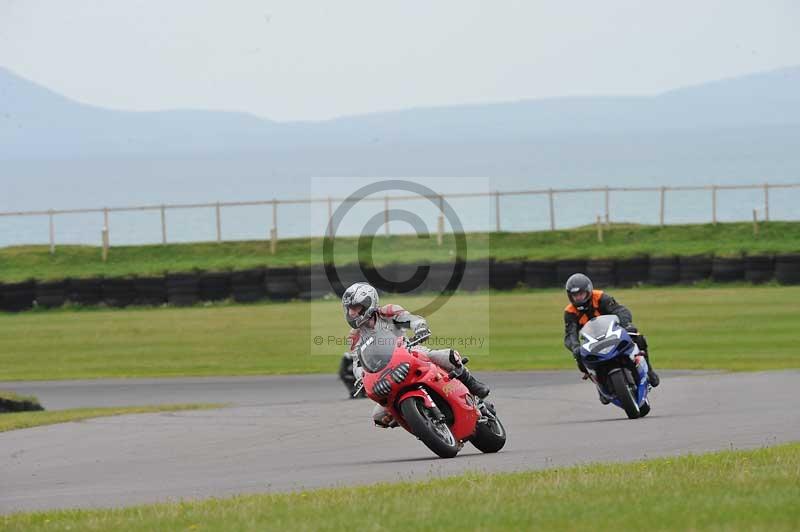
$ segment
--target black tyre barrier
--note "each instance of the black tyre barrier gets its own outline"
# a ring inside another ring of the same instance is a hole
[[[648,283],[661,286],[675,284],[680,280],[680,267],[678,257],[651,257],[649,262]]]
[[[267,295],[265,284],[265,269],[254,269],[231,272],[231,278],[232,296],[235,301],[240,302],[253,302],[265,299]]]
[[[466,262],[463,278],[457,290],[470,291],[475,291],[489,288],[490,266],[490,260],[489,259]],[[451,273],[452,276],[452,268]]]
[[[335,268],[341,283],[341,287],[332,287],[335,291],[337,297],[341,297],[346,289],[353,284],[359,282],[367,282],[367,273],[370,269],[368,267],[357,264],[346,264]]]
[[[231,272],[207,272],[199,275],[198,290],[199,296],[202,301],[218,301],[228,299],[231,295]]]
[[[234,272],[170,274],[165,277],[133,278],[103,278],[0,284],[0,310],[19,311],[32,308],[34,304],[46,308],[60,307],[66,300],[83,305],[93,305],[105,302],[108,306],[125,306],[131,304],[159,305],[165,302],[175,305],[189,305],[204,301],[222,300],[232,296],[237,302],[251,302],[267,298],[282,301],[298,297],[305,300],[335,295],[322,264],[311,266],[247,270]],[[503,261],[479,260],[466,264],[463,279],[456,289],[470,291],[488,288],[507,290],[522,284],[535,288],[559,287],[572,273],[583,272],[591,277],[596,286],[630,286],[645,282],[655,285],[695,282],[710,278],[717,282],[746,280],[753,283],[762,283],[775,279],[784,284],[800,284],[800,254],[788,254],[775,257],[761,256],[734,258],[698,256],[586,260],[574,259],[555,261]],[[382,292],[412,294],[424,291],[443,292],[453,276],[455,263],[392,264],[375,269],[354,264],[338,267],[337,272],[344,288],[357,281],[370,281]],[[427,266],[428,270],[421,273],[414,276],[420,266]],[[381,282],[376,273],[385,279]]]
[[[136,292],[133,279],[121,278],[109,278],[102,281],[102,296],[103,300],[108,306],[115,307],[124,307],[132,304],[136,297]]]
[[[167,302],[167,296],[166,281],[164,277],[142,277],[133,279],[135,294],[134,303],[138,305],[161,305]]]
[[[68,283],[68,298],[71,302],[82,305],[95,305],[102,302],[102,278],[91,278],[89,279],[71,279]]]
[[[520,261],[492,261],[490,264],[489,281],[491,288],[501,290],[509,290],[515,288],[523,282],[523,269],[524,263]]]
[[[365,269],[366,281],[371,283],[379,292],[409,295],[417,294],[427,290],[428,278],[431,264],[415,264],[390,264],[375,268],[371,267]]]
[[[745,276],[745,280],[755,284],[764,283],[772,280],[775,276],[775,261],[773,257],[769,256],[749,256],[744,259]]]
[[[623,287],[628,287],[647,282],[649,277],[649,257],[634,257],[616,260],[616,285]]]
[[[727,282],[744,280],[744,259],[741,257],[730,258],[718,257],[714,257],[712,264],[712,280],[719,282]]]
[[[17,400],[2,398],[0,398],[0,413],[20,412],[27,411],[41,411],[45,409],[38,403],[28,400]]]
[[[422,285],[420,286],[419,291],[426,291],[432,293],[438,293],[453,292],[460,289],[461,282],[457,283],[454,274],[459,264],[455,262],[447,263],[434,263],[425,265],[429,267],[427,275]],[[410,277],[414,270],[412,269],[405,277]]]
[[[586,273],[587,259],[565,259],[556,261],[556,281],[558,286],[564,286],[570,276],[576,273]]]
[[[333,290],[329,282],[323,265],[317,264],[318,265],[304,266],[297,269],[297,278],[300,299],[307,300],[322,298],[333,295]]]
[[[532,288],[548,288],[558,286],[556,274],[556,261],[525,261],[522,268],[522,278],[525,285]]]
[[[585,273],[592,281],[595,287],[616,286],[616,262],[612,259],[591,259],[587,261]]]
[[[37,283],[36,290],[36,302],[37,306],[45,308],[57,308],[63,306],[67,299],[68,293],[68,281],[63,280],[59,281],[50,281]]]
[[[0,293],[0,309],[15,312],[29,309],[33,307],[36,294],[36,281],[24,281],[26,282],[4,284]]]
[[[712,267],[713,260],[711,256],[697,255],[695,256],[683,256],[679,257],[679,264],[680,268],[679,279],[680,282],[689,284],[705,280],[711,277]]]
[[[298,297],[300,290],[298,284],[297,268],[269,268],[266,273],[266,286],[268,297],[273,300],[290,300]]]
[[[781,284],[800,284],[800,254],[788,254],[786,255],[780,255],[775,258],[775,277]]]
[[[199,301],[199,275],[192,273],[181,273],[179,274],[167,274],[165,281],[167,300],[169,304],[179,306],[187,306],[195,304]]]

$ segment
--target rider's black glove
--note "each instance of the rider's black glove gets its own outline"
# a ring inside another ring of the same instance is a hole
[[[576,345],[572,352],[578,368],[583,374],[583,381],[589,378],[587,369],[583,363],[580,354],[580,347]]]

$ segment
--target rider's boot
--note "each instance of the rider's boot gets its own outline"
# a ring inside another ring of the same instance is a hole
[[[648,355],[645,351],[643,354],[648,365],[648,381],[652,387],[657,387],[660,383],[660,379],[658,375],[653,368]]]
[[[353,363],[351,358],[346,353],[340,361],[339,376],[340,380],[344,383],[348,390],[350,398],[353,398],[353,394],[355,391],[355,385],[356,379],[353,373],[352,365]]]
[[[490,390],[487,385],[476,379],[469,371],[466,367],[463,367],[461,374],[456,377],[468,388],[470,393],[482,399],[488,396],[490,392]]]

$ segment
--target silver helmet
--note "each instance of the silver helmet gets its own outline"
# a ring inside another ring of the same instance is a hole
[[[377,312],[379,303],[379,297],[376,289],[367,283],[357,282],[346,289],[342,297],[342,304],[346,321],[353,328],[358,328],[368,321]],[[356,316],[351,316],[350,307],[361,306],[360,312]]]

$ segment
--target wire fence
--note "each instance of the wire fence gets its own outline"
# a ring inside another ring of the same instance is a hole
[[[192,241],[210,241],[223,242],[223,209],[243,209],[249,207],[266,207],[271,209],[271,226],[268,232],[272,253],[276,251],[280,230],[281,212],[288,207],[300,205],[321,207],[327,210],[327,220],[331,219],[335,208],[346,201],[383,202],[385,234],[390,235],[390,208],[399,202],[425,200],[438,204],[437,236],[440,243],[445,230],[443,204],[457,199],[482,198],[490,202],[487,208],[494,217],[486,231],[527,230],[524,227],[503,227],[503,214],[506,209],[520,209],[520,205],[513,205],[513,198],[538,198],[546,200],[546,209],[536,209],[536,215],[543,218],[549,230],[556,230],[558,226],[556,199],[576,194],[594,193],[602,196],[602,212],[597,212],[598,222],[612,223],[611,201],[619,195],[643,193],[658,195],[658,224],[663,226],[669,222],[670,195],[679,192],[708,195],[708,208],[706,221],[716,224],[719,220],[719,193],[723,191],[748,191],[749,203],[759,205],[760,209],[737,209],[735,219],[771,221],[770,206],[770,193],[790,189],[800,189],[800,183],[764,184],[673,186],[559,188],[481,192],[448,193],[435,196],[413,195],[372,196],[357,198],[331,197],[317,197],[233,202],[145,205],[135,206],[0,212],[0,218],[29,217],[46,217],[48,221],[50,253],[55,253],[57,221],[65,217],[98,214],[99,241],[106,249],[113,243],[111,220],[113,213],[154,212],[160,217],[160,234],[147,237],[149,243],[169,243],[168,213],[172,211],[207,210],[213,218],[214,235],[193,236]],[[308,236],[322,236],[328,230],[323,223]],[[791,209],[796,215],[800,214],[800,209]]]

